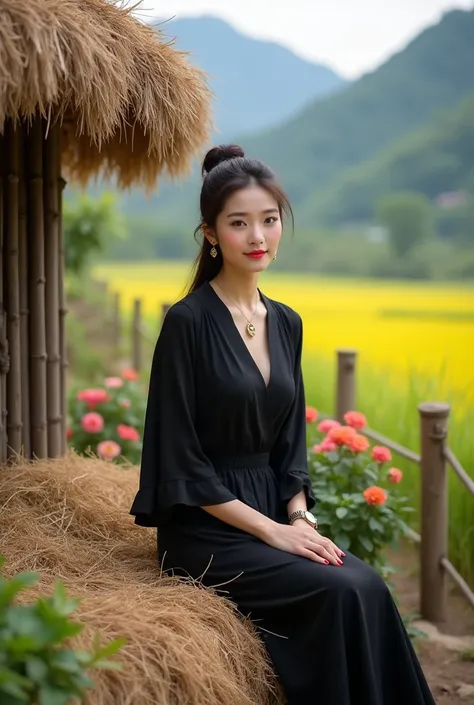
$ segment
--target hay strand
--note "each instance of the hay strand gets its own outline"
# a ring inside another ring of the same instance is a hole
[[[75,643],[88,649],[94,632],[100,631],[104,640],[124,635],[128,641],[121,654],[124,669],[119,672],[100,672],[95,677],[96,686],[85,701],[89,705],[243,705],[268,705],[278,703],[275,678],[268,664],[265,652],[250,622],[240,617],[232,603],[207,589],[160,574],[156,561],[156,536],[154,531],[135,527],[128,511],[139,480],[137,468],[120,469],[103,461],[68,454],[65,458],[17,464],[0,475],[0,532],[9,574],[25,569],[41,571],[40,591],[48,589],[56,578],[64,580],[71,595],[83,597],[78,616],[87,626]]]

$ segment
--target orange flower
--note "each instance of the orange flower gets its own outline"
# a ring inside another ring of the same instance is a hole
[[[403,478],[403,474],[401,470],[397,468],[393,467],[388,470],[388,479],[391,483],[395,484],[399,484]]]
[[[356,411],[349,411],[344,415],[344,419],[347,424],[351,426],[357,430],[360,430],[367,426],[367,421],[365,416],[363,413]]]
[[[120,445],[114,441],[110,440],[105,440],[98,444],[97,449],[98,455],[104,459],[111,460],[116,457],[120,455],[121,449]]]
[[[363,496],[366,501],[368,505],[384,505],[387,499],[387,494],[381,487],[377,486],[372,486],[363,491]]]
[[[315,408],[308,406],[306,408],[306,423],[313,423],[317,420],[318,416],[318,412]]]
[[[122,371],[121,375],[124,380],[131,381],[137,381],[139,377],[139,373],[135,370],[131,368],[127,368]]]
[[[81,420],[81,425],[84,431],[88,433],[98,433],[103,430],[104,426],[104,421],[103,417],[99,414],[95,412],[91,412],[84,415]]]
[[[392,458],[390,450],[384,446],[374,446],[372,453],[372,457],[376,462],[381,463],[389,462]]]
[[[139,433],[134,427],[128,426],[124,424],[119,424],[117,427],[117,432],[118,436],[124,440],[128,440],[133,442],[137,442],[140,437]]]
[[[330,430],[327,437],[329,439],[337,445],[341,446],[349,444],[350,440],[356,433],[355,428],[348,426],[338,426],[340,427],[335,427]]]
[[[317,430],[324,433],[328,433],[332,428],[335,428],[340,427],[341,424],[338,421],[330,419],[323,419],[317,427]]]
[[[370,446],[368,439],[364,436],[356,433],[355,435],[351,437],[347,443],[347,445],[353,453],[358,453],[366,451]]]

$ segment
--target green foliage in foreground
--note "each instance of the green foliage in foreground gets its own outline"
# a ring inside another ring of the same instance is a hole
[[[73,621],[70,616],[78,604],[78,600],[67,598],[63,583],[57,583],[52,597],[38,597],[32,604],[16,604],[15,599],[19,594],[38,582],[39,576],[35,573],[29,572],[18,574],[9,580],[0,575],[0,701],[2,705],[65,705],[75,698],[84,696],[87,689],[94,686],[86,671],[92,668],[119,669],[119,664],[108,660],[111,656],[115,655],[124,643],[124,639],[118,639],[101,648],[98,636],[94,643],[92,652],[80,651],[68,647],[63,643],[82,632],[83,625]],[[0,555],[0,569],[5,562]]]

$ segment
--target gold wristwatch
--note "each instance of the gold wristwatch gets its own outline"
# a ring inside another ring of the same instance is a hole
[[[317,529],[318,525],[317,519],[311,512],[303,510],[296,510],[289,515],[289,523],[292,524],[295,520],[299,519],[303,519],[315,529]]]

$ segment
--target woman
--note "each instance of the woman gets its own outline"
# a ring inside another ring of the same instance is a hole
[[[154,355],[147,408],[139,491],[131,510],[138,525],[158,527],[160,560],[165,570],[201,579],[207,586],[222,586],[244,614],[254,619],[291,705],[313,702],[319,705],[430,705],[434,702],[396,608],[384,582],[371,568],[318,533],[316,519],[309,511],[315,503],[307,470],[305,403],[301,370],[302,324],[299,315],[285,305],[269,299],[257,287],[258,277],[276,256],[282,232],[282,215],[292,209],[272,173],[263,163],[245,158],[240,146],[214,147],[204,158],[201,206],[203,242],[189,294],[167,312]]]

